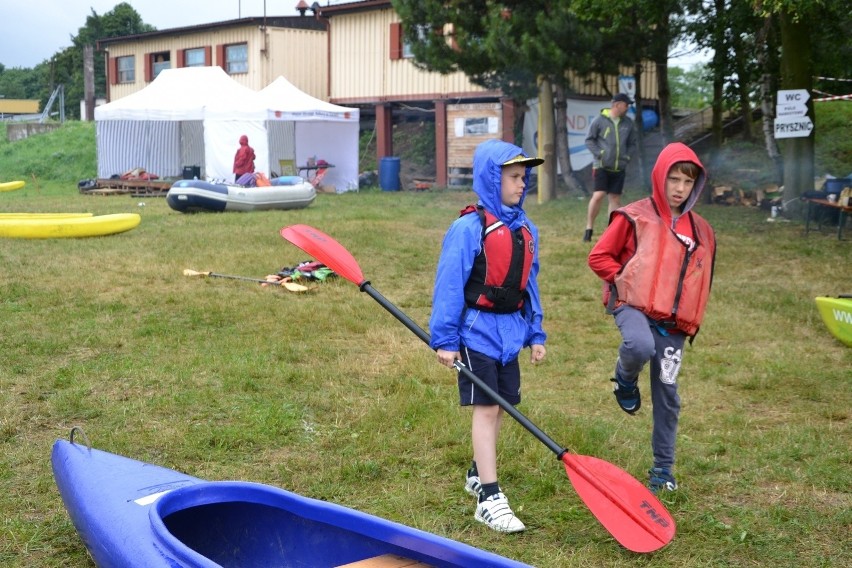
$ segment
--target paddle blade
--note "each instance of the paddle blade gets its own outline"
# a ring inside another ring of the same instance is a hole
[[[569,479],[580,497],[599,521],[622,546],[634,552],[645,553],[656,551],[669,543],[674,537],[676,528],[674,520],[662,504],[649,489],[628,473],[609,462],[594,457],[574,454],[566,452],[562,457]]]
[[[289,291],[299,293],[306,292],[310,289],[303,285],[289,281],[284,280],[279,283],[279,284]]]
[[[339,243],[331,237],[315,228],[301,224],[281,228],[280,235],[285,239],[301,249],[318,261],[324,264],[338,274],[359,286],[364,282],[363,274],[355,258]]]

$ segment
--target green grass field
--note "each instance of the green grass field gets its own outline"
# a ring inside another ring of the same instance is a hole
[[[636,555],[620,547],[585,508],[553,453],[509,418],[499,446],[500,480],[527,532],[502,536],[473,521],[473,501],[461,489],[469,459],[469,413],[458,407],[454,373],[436,363],[429,349],[356,286],[341,279],[320,284],[304,295],[236,280],[185,278],[184,268],[260,278],[307,257],[277,234],[283,226],[302,222],[329,233],[351,252],[374,287],[424,327],[428,323],[434,270],[444,230],[473,195],[465,191],[322,193],[310,208],[294,211],[183,215],[169,209],[163,198],[80,195],[75,181],[92,175],[74,164],[65,174],[56,162],[81,160],[68,140],[10,143],[0,143],[0,181],[27,178],[25,189],[0,194],[0,211],[141,213],[142,224],[130,232],[101,238],[41,240],[0,239],[0,521],[0,566],[35,568],[93,566],[64,509],[53,480],[49,458],[52,443],[80,425],[95,447],[213,480],[237,479],[265,483],[371,513],[545,568],[600,566],[843,566],[852,563],[849,536],[852,525],[850,422],[852,351],[831,337],[816,311],[814,296],[852,292],[852,228],[841,242],[830,227],[804,236],[800,222],[768,222],[765,210],[702,204],[698,209],[717,230],[719,248],[713,292],[703,329],[686,353],[680,378],[683,406],[676,473],[682,488],[664,500],[679,526],[675,541],[654,555]],[[542,288],[548,338],[546,362],[533,368],[523,355],[524,401],[519,409],[556,441],[581,454],[603,458],[643,480],[650,464],[650,407],[632,418],[616,407],[609,380],[620,336],[599,301],[600,284],[585,264],[589,247],[580,242],[587,202],[567,197],[540,205],[532,195],[526,208],[541,230]],[[62,136],[77,137],[89,161],[92,129],[72,124]]]

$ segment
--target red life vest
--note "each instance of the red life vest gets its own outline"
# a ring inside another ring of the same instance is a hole
[[[465,288],[465,299],[468,306],[481,310],[498,313],[512,313],[521,309],[524,304],[525,292],[534,256],[535,246],[530,229],[524,226],[513,232],[496,217],[479,206],[470,205],[461,212],[461,216],[475,212],[479,215],[482,223],[482,249],[475,259],[472,271]]]
[[[636,239],[636,251],[625,263],[615,278],[619,303],[626,303],[639,310],[665,327],[675,328],[690,336],[695,336],[703,319],[712,281],[716,246],[714,233],[711,226],[698,214],[688,213],[693,229],[695,248],[691,251],[665,223],[655,209],[651,199],[642,199],[626,206],[617,212],[627,217],[633,225]]]

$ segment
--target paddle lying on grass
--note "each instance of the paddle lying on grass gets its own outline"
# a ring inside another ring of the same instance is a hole
[[[183,274],[186,276],[199,276],[240,280],[254,282],[271,285],[281,286],[292,292],[305,292],[310,289],[305,286],[288,280],[270,281],[262,279],[240,276],[222,274],[211,272],[201,272],[189,269],[184,269]]]
[[[663,505],[649,489],[625,471],[610,463],[594,457],[576,454],[560,446],[459,361],[455,361],[455,368],[488,394],[497,404],[550,449],[564,465],[568,476],[577,493],[599,521],[621,545],[634,552],[644,553],[656,551],[670,542],[675,536],[675,522]],[[281,236],[356,285],[370,296],[428,345],[430,339],[428,334],[400,310],[371,286],[364,278],[356,260],[346,249],[331,237],[312,227],[305,225],[293,225],[280,230]]]

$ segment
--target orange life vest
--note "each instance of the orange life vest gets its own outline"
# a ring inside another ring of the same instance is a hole
[[[525,226],[513,231],[508,228],[495,216],[481,208],[471,205],[462,211],[461,215],[476,212],[480,217],[482,224],[482,249],[475,259],[473,268],[465,288],[465,299],[468,306],[485,311],[500,313],[511,313],[519,310],[524,306],[525,291],[533,261],[535,246],[530,229]]]
[[[619,303],[626,303],[641,311],[664,327],[678,329],[690,336],[695,336],[703,319],[712,281],[716,246],[714,233],[711,226],[700,216],[691,212],[687,213],[693,229],[695,247],[691,251],[666,224],[655,209],[651,199],[643,199],[625,206],[617,212],[627,217],[633,226],[636,240],[636,252],[624,264],[614,279]]]

